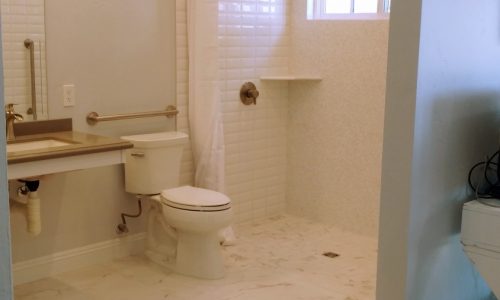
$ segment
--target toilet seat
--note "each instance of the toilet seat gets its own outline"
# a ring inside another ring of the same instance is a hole
[[[205,212],[211,212],[227,210],[231,208],[230,199],[224,194],[209,190],[190,186],[183,186],[181,187],[169,189],[162,191],[161,196],[161,203],[170,207],[183,210]]]

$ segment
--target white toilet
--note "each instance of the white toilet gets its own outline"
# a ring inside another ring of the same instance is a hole
[[[188,136],[180,132],[161,132],[157,133],[126,136],[121,138],[134,144],[134,148],[126,150],[125,177],[125,186],[127,192],[135,194],[146,195],[155,202],[149,214],[148,231],[148,242],[146,254],[150,259],[176,272],[190,276],[207,279],[216,279],[224,277],[224,265],[221,251],[219,231],[232,223],[232,212],[230,200],[226,195],[214,191],[188,186],[178,187],[183,147],[188,141]]]
[[[472,201],[464,204],[462,215],[462,223],[461,238],[463,246],[465,252],[474,264],[477,270],[485,280],[496,296],[500,296],[500,208],[491,206],[476,201]],[[488,201],[494,205],[495,200],[497,206],[500,201],[496,200],[486,199],[482,201]]]

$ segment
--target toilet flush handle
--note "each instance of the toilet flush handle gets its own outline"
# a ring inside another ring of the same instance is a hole
[[[141,158],[145,157],[145,153],[141,152],[137,152],[135,153],[131,153],[131,156]]]

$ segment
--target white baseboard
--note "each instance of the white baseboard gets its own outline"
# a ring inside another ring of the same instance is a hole
[[[146,235],[144,232],[138,234],[130,235],[86,246],[56,253],[46,256],[13,264],[12,270],[14,281],[14,285],[17,285],[33,281],[75,269],[95,264],[110,262],[115,259],[144,252]]]

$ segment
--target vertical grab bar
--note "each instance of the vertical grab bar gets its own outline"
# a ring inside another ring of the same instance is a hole
[[[33,115],[33,119],[37,121],[37,111],[36,94],[35,73],[35,67],[34,48],[34,44],[33,40],[27,38],[24,42],[25,47],[30,50],[30,62],[31,84],[31,99],[32,104],[31,111]],[[29,114],[29,109],[28,112]]]

